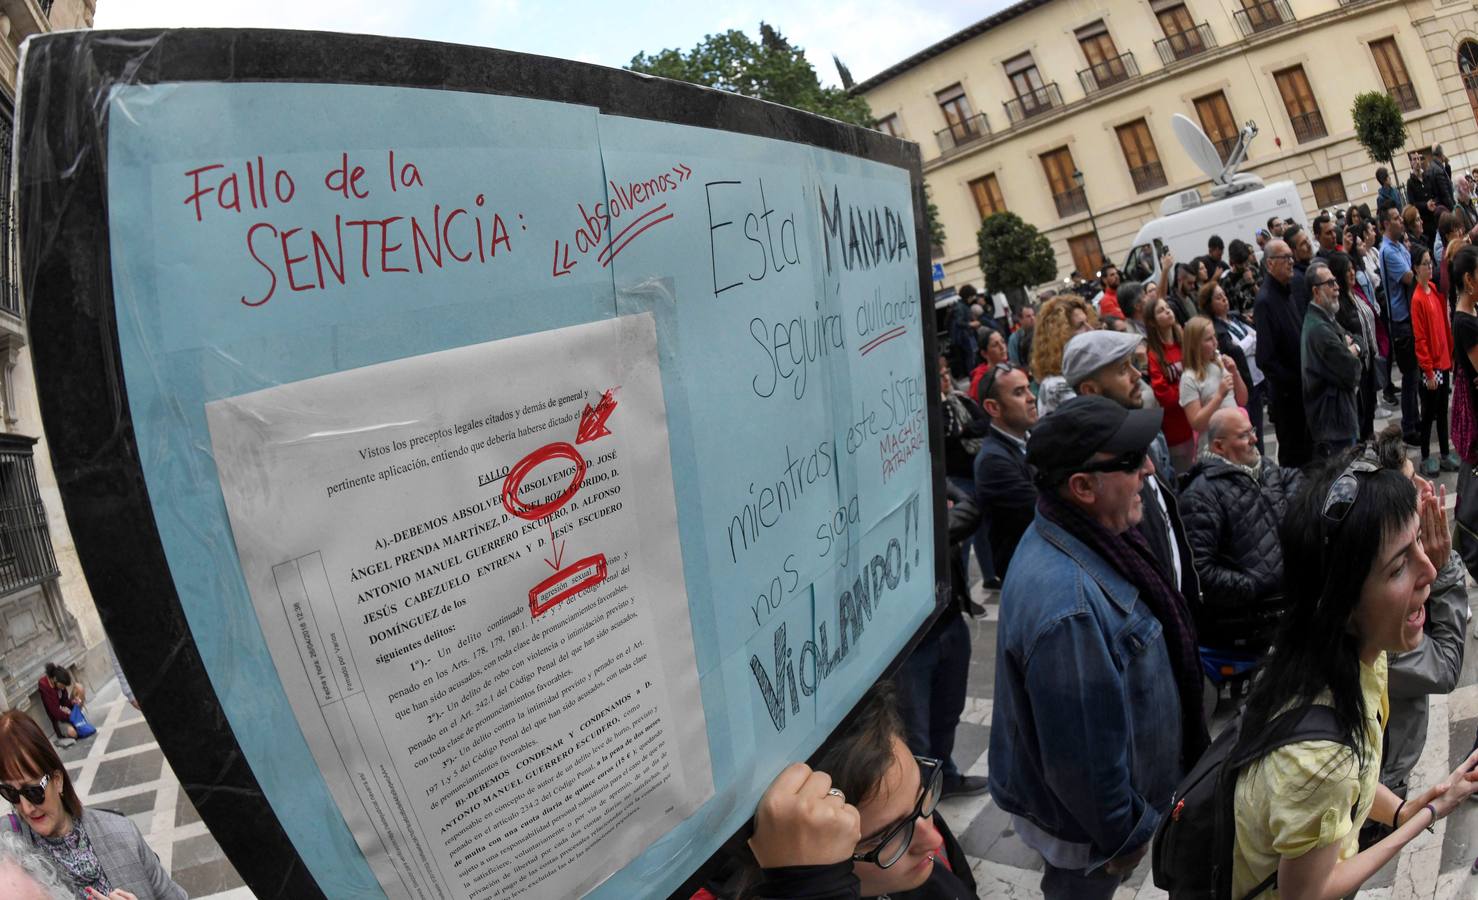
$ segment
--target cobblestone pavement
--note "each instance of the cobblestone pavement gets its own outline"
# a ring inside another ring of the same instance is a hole
[[[85,806],[108,809],[127,816],[136,824],[176,882],[195,900],[252,900],[253,896],[204,825],[165,759],[143,715],[123,699],[115,681],[111,681],[88,702],[87,714],[99,731],[95,736],[58,751]]]
[[[1380,900],[1478,898],[1478,875],[1469,874],[1478,852],[1478,804],[1477,800],[1437,824],[1434,834],[1422,834],[1360,890],[1359,897]],[[996,807],[988,795],[942,801],[941,808],[971,861],[981,897],[993,900],[1040,898],[1041,858],[1013,833],[1009,816]],[[1472,749],[1478,725],[1478,628],[1474,626],[1470,634],[1458,688],[1452,694],[1432,698],[1426,747],[1410,779],[1413,786],[1427,786],[1446,776]],[[973,641],[966,710],[957,734],[955,761],[969,775],[987,774],[986,750],[991,720],[999,593],[985,590],[972,557],[972,594],[987,606],[987,615],[969,621]],[[1150,900],[1167,896],[1152,885],[1147,857],[1115,895],[1115,900]],[[1447,487],[1449,516],[1455,502],[1456,474],[1443,473],[1438,480]],[[1229,720],[1233,704],[1224,697],[1217,711],[1216,726]],[[1377,411],[1377,431],[1385,426],[1394,412],[1383,406]],[[1276,458],[1276,444],[1270,424],[1266,450]]]

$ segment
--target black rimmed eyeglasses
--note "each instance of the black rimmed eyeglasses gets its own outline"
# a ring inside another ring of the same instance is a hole
[[[871,863],[885,869],[890,867],[903,857],[911,843],[918,818],[932,816],[942,792],[943,768],[942,761],[915,755],[921,773],[921,793],[913,809],[908,816],[889,827],[881,834],[864,842],[874,846],[865,851],[854,853],[852,860],[857,862]]]
[[[1361,454],[1349,463],[1339,476],[1330,484],[1321,513],[1325,520],[1332,523],[1342,522],[1349,512],[1359,495],[1360,481],[1359,476],[1379,471],[1383,468],[1373,450],[1367,447]]]
[[[34,806],[39,806],[43,804],[46,798],[46,788],[50,779],[50,775],[43,775],[37,784],[23,784],[18,787],[14,787],[8,784],[0,783],[0,796],[12,804],[17,804],[22,796]]]

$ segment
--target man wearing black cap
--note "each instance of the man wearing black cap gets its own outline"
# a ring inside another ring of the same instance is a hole
[[[1109,898],[1141,860],[1178,781],[1210,742],[1201,713],[1201,669],[1189,609],[1135,528],[1144,514],[1140,491],[1152,468],[1145,452],[1161,425],[1161,410],[1131,410],[1103,397],[1079,396],[1039,422],[1028,442],[1028,461],[1036,472],[1039,495],[1036,517],[1019,544],[1001,599],[989,765],[990,791],[1025,842],[1043,855],[1046,866],[1041,888],[1047,900]]]

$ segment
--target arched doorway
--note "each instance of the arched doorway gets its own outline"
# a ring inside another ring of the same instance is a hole
[[[1460,74],[1465,91],[1476,118],[1478,118],[1478,42],[1471,40],[1465,40],[1458,46],[1458,59]]]

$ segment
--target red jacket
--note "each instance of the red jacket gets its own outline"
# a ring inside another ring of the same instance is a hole
[[[1192,439],[1194,435],[1185,412],[1180,403],[1180,382],[1183,371],[1181,346],[1177,344],[1169,344],[1164,347],[1165,359],[1170,371],[1166,373],[1154,351],[1148,354],[1151,384],[1156,399],[1164,411],[1162,428],[1169,446],[1176,446]]]
[[[56,722],[70,723],[70,701],[64,689],[59,690],[49,679],[44,676],[38,680],[38,688],[44,706],[49,717]]]
[[[1411,307],[1411,317],[1415,340],[1415,350],[1418,362],[1424,376],[1429,376],[1437,372],[1451,370],[1453,365],[1452,354],[1453,341],[1446,300],[1429,281],[1425,286],[1414,289]]]

